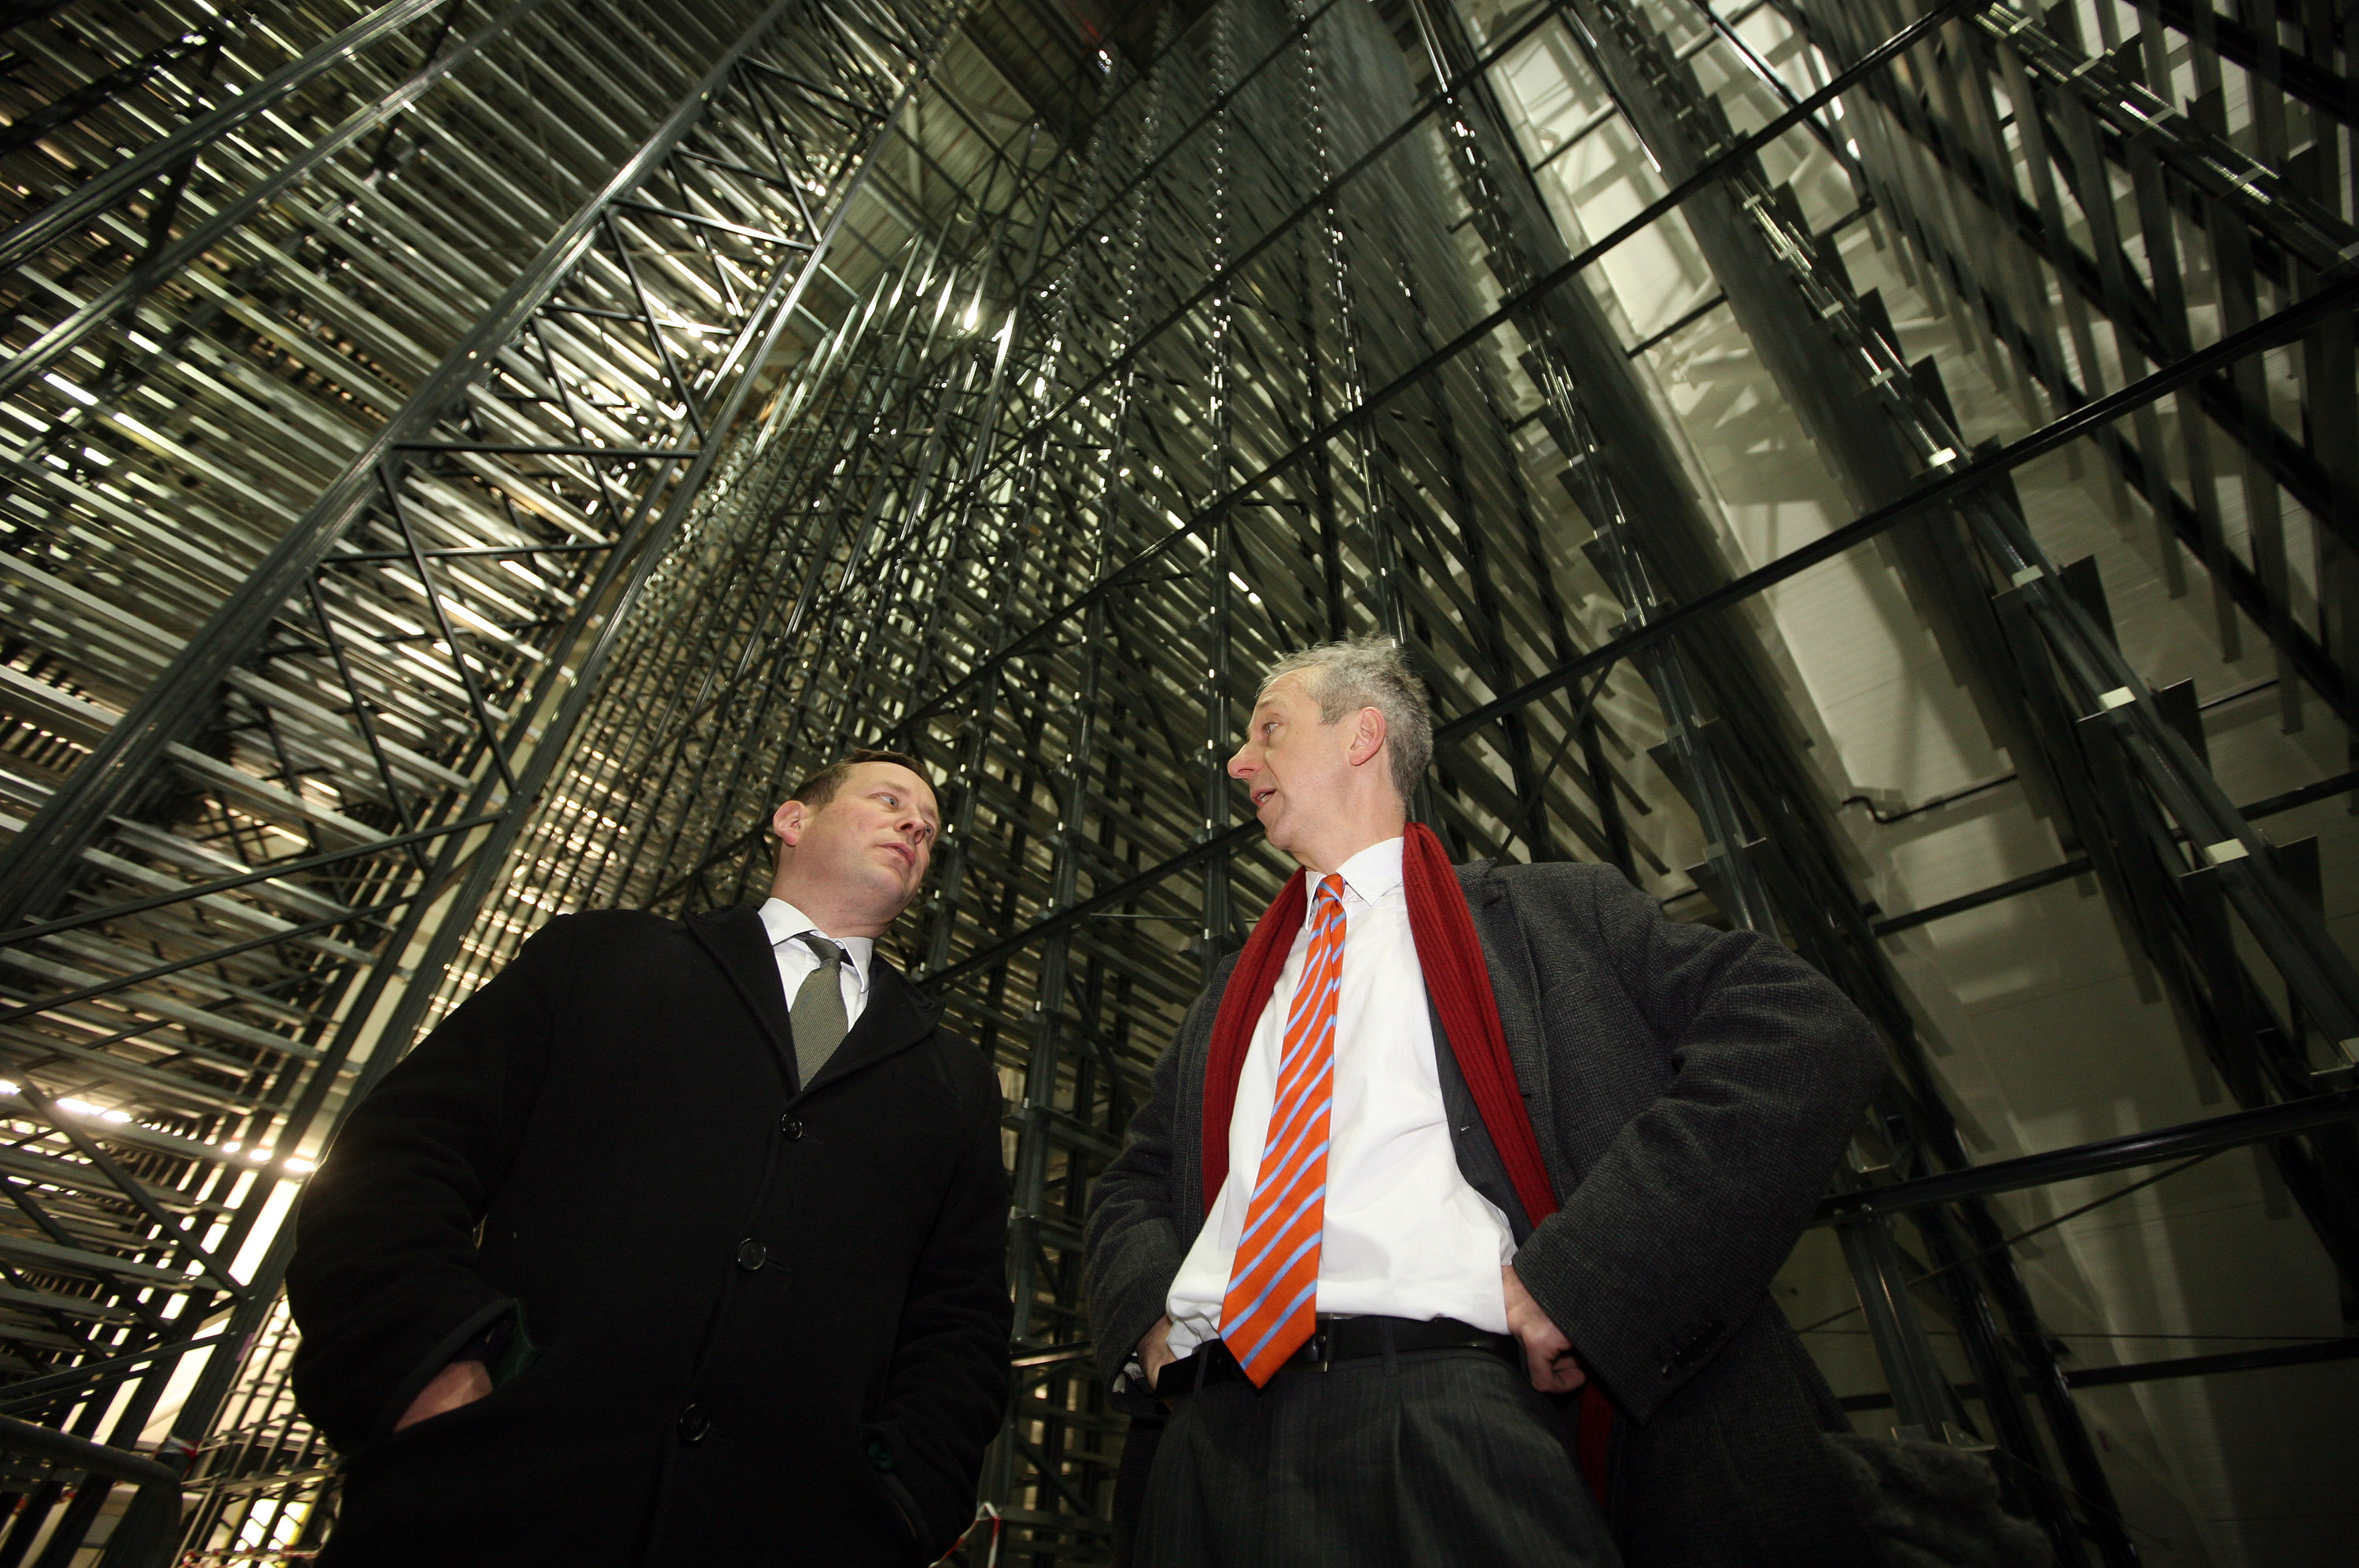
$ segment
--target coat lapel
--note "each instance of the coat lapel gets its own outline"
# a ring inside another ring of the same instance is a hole
[[[915,990],[882,955],[871,958],[868,1003],[839,1047],[808,1086],[799,1083],[789,1010],[769,936],[755,906],[742,905],[703,911],[685,922],[691,935],[713,959],[755,1018],[784,1077],[790,1095],[796,1098],[918,1043],[936,1027],[940,1006]]]
[[[1513,1238],[1519,1247],[1533,1230],[1458,1062],[1456,1046],[1449,1040],[1446,1025],[1429,993],[1428,1010],[1438,1076],[1456,1162],[1466,1181],[1506,1217]]]
[[[919,1044],[935,1029],[940,1015],[940,1004],[916,991],[898,972],[880,955],[873,955],[870,965],[869,995],[858,1019],[810,1083],[799,1092],[804,1095]]]
[[[791,1094],[797,1085],[789,1015],[774,951],[756,907],[740,905],[702,911],[685,921],[691,937],[712,956],[756,1020]]]
[[[1178,1100],[1170,1127],[1169,1178],[1172,1197],[1171,1218],[1182,1252],[1192,1245],[1204,1221],[1202,1142],[1205,1101],[1204,1080],[1209,1065],[1213,1029],[1223,997],[1239,956],[1233,953],[1219,962],[1204,996],[1191,1015],[1194,1027],[1183,1029],[1171,1048],[1180,1053],[1177,1087]]]
[[[1506,880],[1495,874],[1495,862],[1458,867],[1490,975],[1502,1029],[1518,1086],[1529,1108],[1538,1107],[1533,1120],[1550,1177],[1560,1194],[1571,1192],[1575,1173],[1567,1166],[1552,1138],[1547,1135],[1550,1097],[1546,1044],[1538,1011],[1538,984],[1518,916],[1514,909]]]

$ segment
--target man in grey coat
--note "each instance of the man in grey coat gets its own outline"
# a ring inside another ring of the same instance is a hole
[[[1864,1018],[1821,975],[1767,938],[1671,922],[1613,868],[1583,864],[1450,866],[1405,808],[1431,749],[1425,694],[1397,647],[1365,638],[1297,654],[1273,668],[1230,772],[1245,785],[1270,841],[1302,866],[1241,956],[1225,961],[1182,1025],[1089,1211],[1091,1328],[1120,1403],[1170,1411],[1138,1499],[1135,1563],[1158,1568],[1463,1563],[1818,1568],[1872,1561],[1857,1501],[1821,1434],[1845,1423],[1768,1291],[1885,1067]]]

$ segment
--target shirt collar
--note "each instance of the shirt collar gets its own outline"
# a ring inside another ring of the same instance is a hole
[[[774,896],[759,907],[758,913],[774,950],[808,932],[816,932],[840,946],[852,963],[861,994],[864,996],[869,986],[869,970],[874,950],[874,939],[864,937],[837,937],[828,933],[796,907]]]
[[[1400,887],[1404,880],[1404,861],[1405,837],[1397,836],[1368,846],[1346,860],[1335,872],[1343,877],[1346,889],[1364,902],[1374,903]]]

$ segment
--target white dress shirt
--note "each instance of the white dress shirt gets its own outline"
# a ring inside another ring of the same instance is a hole
[[[1403,881],[1403,839],[1396,838],[1364,849],[1340,866],[1345,929],[1338,998],[1326,1191],[1316,1307],[1320,1313],[1392,1316],[1420,1321],[1447,1316],[1495,1334],[1507,1331],[1501,1268],[1515,1253],[1505,1214],[1469,1185],[1458,1166],[1442,1099],[1427,994],[1414,945]],[[1229,1130],[1229,1174],[1168,1296],[1172,1353],[1183,1356],[1216,1336],[1234,1258],[1264,1151],[1286,1018],[1305,961],[1313,923],[1306,918],[1254,1033],[1241,1073]]]
[[[761,906],[758,912],[774,950],[789,1012],[805,979],[820,966],[821,959],[809,943],[797,939],[806,932],[815,932],[841,948],[849,962],[838,965],[848,1028],[858,1021],[867,999],[874,939],[863,937],[835,937],[826,932],[792,905],[773,896]]]

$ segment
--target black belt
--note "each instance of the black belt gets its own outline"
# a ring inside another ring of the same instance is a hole
[[[1520,1367],[1524,1361],[1521,1346],[1512,1335],[1486,1332],[1448,1318],[1421,1321],[1374,1315],[1319,1318],[1312,1336],[1279,1367],[1279,1372],[1328,1370],[1334,1364],[1397,1354],[1442,1350],[1471,1349],[1495,1355]],[[1209,1384],[1250,1381],[1225,1342],[1217,1338],[1166,1366],[1156,1380],[1155,1393],[1165,1399],[1180,1398]]]

